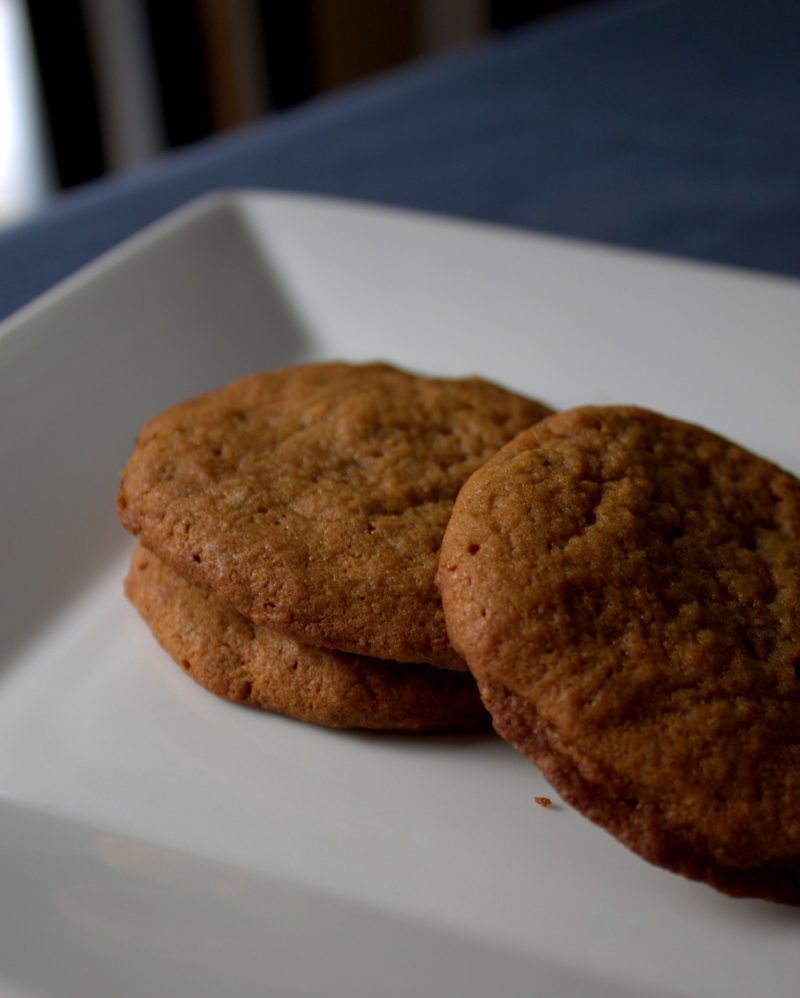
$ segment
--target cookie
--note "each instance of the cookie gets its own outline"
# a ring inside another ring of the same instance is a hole
[[[439,545],[458,490],[470,474],[512,437],[547,413],[544,406],[478,379],[449,380],[420,377],[379,364],[359,366],[333,363],[303,366],[254,375],[164,412],[144,427],[122,478],[118,506],[121,522],[148,548],[187,579],[208,587],[256,623],[311,644],[379,658],[464,669],[464,664],[449,645],[435,579]]]
[[[565,799],[649,861],[731,893],[800,904],[800,482],[778,467],[701,428],[632,407],[583,408],[552,416],[521,434],[474,475],[461,492],[443,542],[438,578],[451,639],[474,673],[498,732],[538,765]]]
[[[189,583],[140,546],[134,552],[124,590],[169,655],[203,687],[223,698],[328,727],[417,732],[477,732],[491,729],[490,718],[483,707],[473,679],[468,674],[415,665],[405,665],[354,656],[309,646],[253,624],[209,591]]]

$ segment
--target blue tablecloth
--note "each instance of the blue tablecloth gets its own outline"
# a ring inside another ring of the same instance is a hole
[[[800,274],[800,4],[795,0],[632,0],[583,7],[491,41],[473,50],[423,63],[264,121],[258,125],[163,158],[141,171],[96,183],[60,199],[34,220],[0,234],[0,317],[5,316],[112,245],[182,203],[214,188],[240,186],[312,192],[417,208],[788,274]]]

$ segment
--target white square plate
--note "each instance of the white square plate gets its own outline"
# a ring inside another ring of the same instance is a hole
[[[6,322],[0,336],[0,466],[2,470],[0,629],[0,992],[5,996],[76,998],[137,995],[480,996],[796,996],[800,977],[800,912],[755,901],[735,901],[646,864],[564,805],[542,810],[533,797],[550,792],[535,768],[496,739],[405,738],[331,732],[234,706],[211,697],[171,665],[121,594],[130,543],[114,520],[116,480],[141,422],[167,404],[255,369],[322,357],[381,358],[431,374],[479,373],[563,407],[597,401],[630,401],[708,425],[800,473],[800,286],[795,282],[402,213],[293,196],[235,193],[201,201],[146,231]]]

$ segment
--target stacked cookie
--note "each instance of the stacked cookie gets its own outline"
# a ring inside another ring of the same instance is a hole
[[[499,734],[535,762],[567,801],[649,861],[731,893],[800,904],[800,482],[776,466],[703,429],[632,407],[583,408],[548,417],[520,435],[473,475],[459,496],[443,542],[438,578],[451,640],[468,661]]]
[[[381,729],[473,731],[490,725],[471,676],[449,642],[435,579],[440,544],[456,495],[469,476],[504,444],[548,413],[544,406],[478,379],[451,380],[420,377],[382,365],[318,364],[253,375],[161,414],[143,427],[122,479],[117,508],[123,525],[139,538],[125,590],[165,649],[199,683],[224,697],[327,726]]]

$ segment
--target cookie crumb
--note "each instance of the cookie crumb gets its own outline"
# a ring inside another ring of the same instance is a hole
[[[535,796],[534,801],[539,805],[544,808],[551,808],[553,803],[552,799],[546,796]]]

